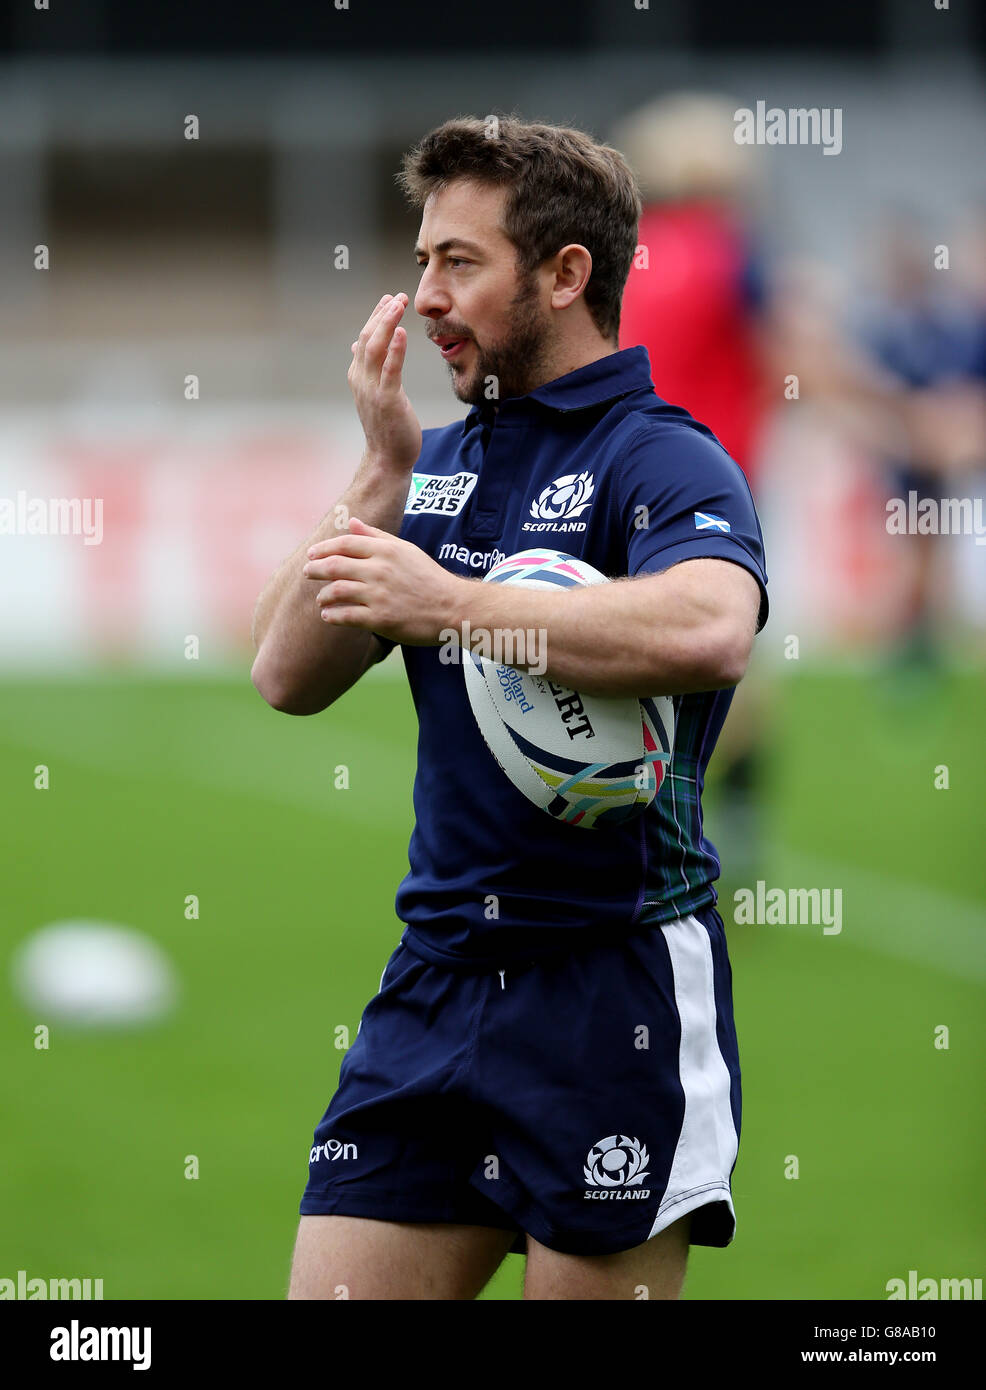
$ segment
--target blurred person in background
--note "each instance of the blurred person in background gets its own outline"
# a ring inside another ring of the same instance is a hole
[[[769,377],[777,383],[777,404],[764,431],[761,484],[772,507],[792,633],[803,632],[814,651],[826,632],[837,646],[870,650],[894,628],[901,603],[896,547],[887,545],[884,458],[907,447],[900,412],[901,386],[872,360],[854,334],[849,315],[855,298],[848,276],[831,264],[803,257],[788,257],[774,267],[765,314],[765,352]]]
[[[887,499],[898,498],[906,504],[914,492],[918,511],[926,498],[938,504],[945,496],[969,496],[975,489],[974,474],[982,472],[986,455],[986,291],[972,258],[963,270],[936,269],[937,237],[913,212],[891,208],[882,215],[871,249],[877,291],[864,303],[860,329],[861,340],[876,365],[897,384],[898,446],[886,451]],[[937,534],[908,534],[907,594],[898,639],[899,658],[918,667],[933,667],[941,655],[936,620],[954,607],[942,566],[947,554]],[[969,235],[965,246],[970,251],[976,240]]]
[[[971,384],[975,397],[973,409],[975,434],[970,451],[971,461],[967,482],[970,495],[981,500],[982,510],[986,516],[986,194],[961,218],[956,239],[955,273],[977,323],[977,345],[973,360]],[[958,573],[964,612],[978,635],[979,660],[986,660],[986,556],[978,549],[965,547],[965,564]]]
[[[644,206],[639,229],[639,252],[625,289],[620,334],[620,348],[643,344],[648,352],[657,396],[684,408],[709,427],[746,474],[756,499],[759,444],[767,408],[761,320],[766,295],[763,253],[751,224],[758,193],[756,148],[734,141],[736,103],[717,95],[684,93],[661,97],[625,117],[612,136],[637,175]],[[720,745],[719,837],[727,842],[727,856],[739,873],[759,859],[759,817],[762,747],[761,696],[750,673],[735,697],[729,729]]]

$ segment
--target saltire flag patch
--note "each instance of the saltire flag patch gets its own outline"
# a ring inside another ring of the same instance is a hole
[[[718,515],[695,511],[694,516],[696,530],[714,530],[727,533],[731,532],[731,524],[726,520]]]

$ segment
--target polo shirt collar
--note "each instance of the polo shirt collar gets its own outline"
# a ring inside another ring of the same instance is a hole
[[[645,347],[638,345],[612,353],[541,386],[522,397],[512,398],[520,401],[533,400],[561,412],[575,411],[618,399],[641,389],[654,391],[648,354]],[[463,432],[467,432],[478,423],[489,423],[494,417],[494,403],[485,402],[480,406],[473,406],[464,421]]]

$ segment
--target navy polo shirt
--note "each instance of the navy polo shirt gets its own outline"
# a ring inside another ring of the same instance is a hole
[[[472,715],[460,664],[442,664],[438,647],[405,646],[403,654],[419,724],[410,869],[397,891],[396,908],[407,947],[434,963],[500,965],[618,936],[643,924],[669,921],[715,902],[720,860],[702,830],[701,795],[704,775],[734,691],[728,690],[675,696],[676,733],[671,765],[655,801],[640,817],[620,825],[582,829],[552,819],[515,789],[490,753]],[[745,476],[708,428],[654,394],[647,351],[637,346],[618,351],[517,398],[472,408],[464,421],[424,431],[400,533],[453,573],[479,578],[501,559],[528,548],[546,547],[582,558],[611,578],[657,572],[691,558],[716,557],[737,563],[753,574],[761,589],[760,628],[768,614],[762,533]]]

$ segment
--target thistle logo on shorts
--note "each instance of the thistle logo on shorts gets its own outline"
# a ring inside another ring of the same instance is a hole
[[[642,1187],[643,1180],[648,1174],[646,1166],[649,1161],[648,1151],[637,1139],[624,1135],[611,1135],[599,1141],[588,1153],[584,1170],[586,1183],[592,1190],[584,1192],[585,1200],[638,1200],[650,1198],[650,1190]]]
[[[574,520],[590,506],[594,488],[592,475],[586,470],[578,474],[565,475],[556,479],[540,493],[530,507],[530,516],[535,520],[524,523],[523,531],[586,531],[586,522]]]

